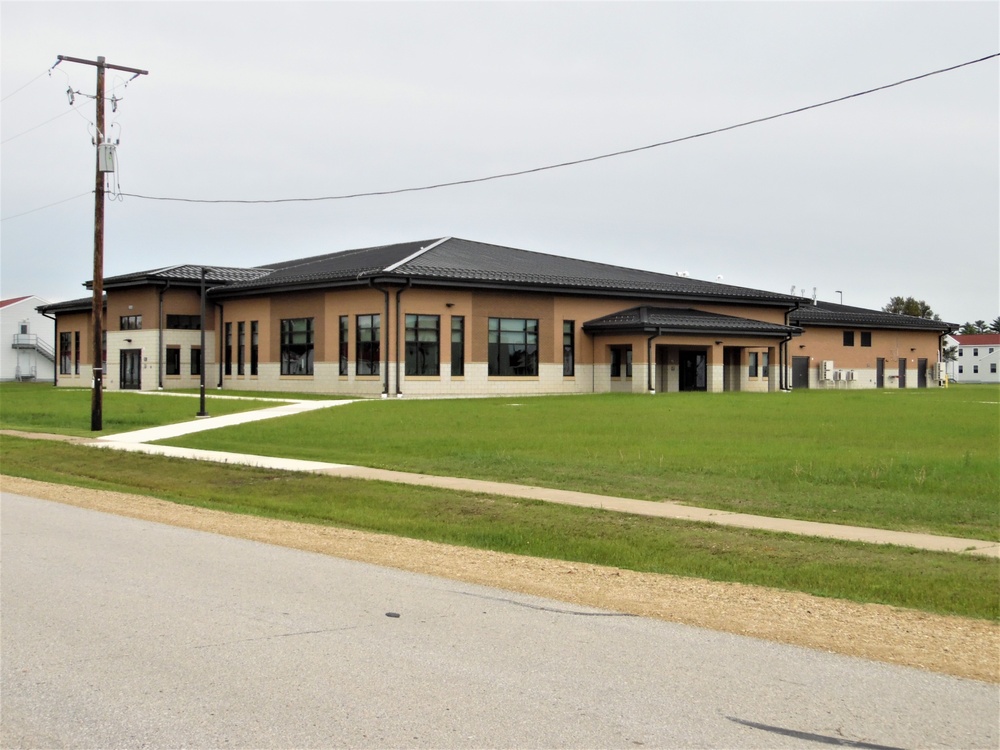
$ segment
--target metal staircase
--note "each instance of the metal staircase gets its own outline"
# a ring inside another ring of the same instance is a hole
[[[23,334],[17,333],[13,335],[13,341],[12,348],[17,349],[27,349],[34,350],[50,361],[55,362],[55,350],[35,334]]]

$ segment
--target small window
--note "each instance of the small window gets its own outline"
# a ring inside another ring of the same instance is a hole
[[[233,345],[232,322],[227,322],[224,327],[225,335],[225,339],[224,374],[228,376],[232,375]]]
[[[973,368],[973,372],[974,374],[978,374],[979,370],[979,366],[978,365],[974,365]]]
[[[872,332],[860,332],[860,347],[872,347]]]
[[[465,335],[464,316],[452,316],[451,321],[451,375],[454,377],[460,377],[464,376],[464,347]]]
[[[142,315],[131,315],[129,316],[122,316],[120,319],[120,330],[142,330]]]
[[[978,357],[979,356],[979,352],[978,348],[974,348],[973,351],[973,355],[974,357]]]
[[[959,348],[958,355],[959,357],[963,357],[964,355],[964,348]]]
[[[59,372],[66,375],[71,374],[72,351],[72,333],[68,332],[61,332],[59,339],[59,355],[60,359]]]
[[[990,366],[990,370],[991,374],[996,374],[997,372],[997,363],[991,363]]]
[[[358,315],[356,321],[356,374],[360,376],[380,375],[380,315],[376,314],[369,315]]]
[[[238,330],[237,339],[238,343],[237,360],[237,375],[245,375],[245,363],[246,335],[245,322],[242,321],[238,323]]]
[[[80,373],[81,345],[80,331],[76,331],[74,334],[75,345],[74,346],[74,374],[79,375]]]
[[[166,375],[171,376],[180,375],[181,365],[180,347],[171,346],[166,348],[166,360],[165,371]]]
[[[960,365],[958,367],[958,372],[959,374],[963,374],[964,372],[964,366]]]
[[[281,319],[281,375],[302,376],[313,376],[314,354],[314,341],[313,318]]]
[[[200,347],[192,346],[190,350],[190,375],[201,375],[202,371],[202,351]]]
[[[409,376],[439,376],[440,348],[440,316],[434,315],[406,314],[405,319],[405,374]]]
[[[168,314],[166,317],[166,328],[178,330],[200,330],[201,322],[199,315],[184,315]]]
[[[854,331],[843,331],[843,345],[846,347],[853,347],[855,344],[855,336]]]
[[[623,377],[628,378],[632,378],[632,348],[630,345],[610,346],[611,362],[611,378],[619,378]]]
[[[258,321],[251,321],[250,367],[250,376],[258,376],[259,350],[259,328]]]
[[[761,354],[761,371],[762,378],[767,379],[769,378],[769,352],[765,352]]]
[[[574,321],[564,321],[563,326],[563,372],[564,376],[573,376],[575,372],[575,342]]]
[[[759,376],[758,369],[758,352],[750,352],[748,356],[749,356],[749,377],[753,378],[757,378]]]
[[[339,359],[339,375],[344,376],[348,375],[349,350],[348,336],[349,332],[349,316],[344,315],[339,317],[339,339],[338,343]]]

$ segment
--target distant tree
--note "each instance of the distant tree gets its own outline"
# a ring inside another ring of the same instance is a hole
[[[979,331],[976,326],[976,325],[970,322],[966,322],[959,331],[959,335],[974,335],[980,332]]]
[[[977,320],[974,325],[975,325],[977,333],[986,333],[988,329],[987,325],[985,320]]]
[[[958,345],[953,345],[951,346],[944,346],[942,349],[942,356],[944,361],[949,362],[958,360]]]
[[[881,309],[886,312],[905,315],[933,320],[940,321],[940,316],[933,312],[930,306],[923,300],[918,300],[912,297],[895,296],[890,299],[889,303]]]
[[[995,333],[1000,333],[1000,316],[999,316],[993,320],[989,326],[989,331]]]

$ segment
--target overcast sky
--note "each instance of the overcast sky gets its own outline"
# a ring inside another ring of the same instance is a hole
[[[2,298],[34,294],[53,302],[85,296],[93,265],[94,101],[77,94],[71,108],[65,90],[95,94],[96,68],[64,62],[47,74],[59,54],[150,71],[125,87],[129,75],[109,70],[107,95],[120,98],[107,130],[118,144],[120,191],[156,197],[257,200],[320,197],[421,186],[527,169],[666,141],[829,100],[1000,52],[1000,5],[996,2],[393,3],[287,2],[52,3],[3,1],[0,5],[2,120],[2,276]],[[794,286],[827,301],[879,308],[894,294],[924,298],[946,321],[991,320],[1000,314],[1000,67],[996,58],[895,88],[745,128],[595,162],[479,184],[348,200],[252,205],[202,204],[123,198],[106,206],[105,261],[106,276],[184,263],[249,266],[353,248],[452,236],[566,256],[786,293]]]

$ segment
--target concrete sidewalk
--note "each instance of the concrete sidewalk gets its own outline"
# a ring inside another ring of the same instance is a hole
[[[149,443],[207,430],[353,403],[348,400],[302,401],[256,411],[201,419],[190,422],[101,437],[89,444],[111,449],[280,470],[310,472],[350,478],[374,480],[513,497],[600,509],[653,517],[668,518],[850,541],[896,545],[928,550],[965,553],[1000,558],[1000,543],[995,542],[752,515],[695,507],[672,502],[655,502],[481,480],[433,476],[331,463],[155,445]]]

